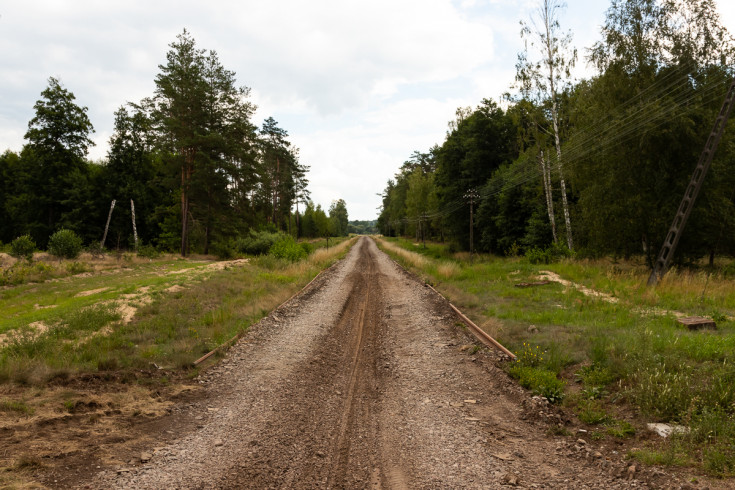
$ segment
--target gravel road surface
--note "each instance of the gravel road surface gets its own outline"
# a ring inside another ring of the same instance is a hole
[[[306,290],[251,329],[222,362],[201,376],[208,397],[194,405],[180,409],[196,412],[198,427],[164,447],[152,447],[143,457],[144,465],[104,470],[84,486],[91,488],[410,488],[620,488],[666,486],[667,477],[631,467],[614,450],[581,437],[555,437],[547,435],[548,424],[564,417],[540,400],[533,400],[497,367],[498,358],[484,349],[478,352],[445,301],[398,266],[367,237],[362,237],[344,259],[323,274]]]

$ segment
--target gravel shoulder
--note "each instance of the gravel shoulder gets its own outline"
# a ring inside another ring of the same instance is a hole
[[[226,359],[199,378],[206,395],[193,404],[176,408],[184,418],[196,420],[196,426],[165,446],[148,448],[142,465],[106,469],[81,486],[92,488],[493,488],[516,486],[523,488],[680,488],[675,478],[650,469],[631,468],[613,448],[579,437],[555,437],[545,435],[550,424],[563,422],[563,414],[539,400],[532,399],[499,369],[494,352],[473,349],[474,342],[460,325],[445,301],[382,253],[371,239],[362,237],[344,259],[324,273],[303,292],[255,326],[229,352]]]

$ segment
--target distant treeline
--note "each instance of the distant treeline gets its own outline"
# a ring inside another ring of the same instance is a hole
[[[76,105],[74,95],[53,77],[34,106],[35,112],[25,136],[27,143],[18,154],[9,150],[0,156],[0,241],[6,243],[28,233],[39,247],[45,248],[52,233],[61,228],[74,230],[87,243],[100,243],[113,199],[117,201],[111,218],[106,246],[128,248],[133,245],[132,202],[140,241],[163,250],[208,253],[212,247],[232,242],[252,229],[282,230],[296,236],[346,235],[348,217],[344,200],[335,200],[328,212],[310,202],[307,175],[308,167],[299,163],[298,151],[288,140],[288,133],[269,117],[259,129],[251,121],[256,107],[249,101],[249,88],[236,86],[235,74],[222,66],[216,52],[201,50],[186,30],[172,43],[155,79],[155,93],[149,98],[122,106],[115,114],[115,123],[107,158],[96,163],[86,159],[93,130],[86,108]]]
[[[468,249],[470,241],[470,202],[474,205],[474,248],[497,254],[517,254],[547,249],[565,253],[569,248],[588,256],[645,256],[650,264],[655,260],[734,76],[733,39],[721,25],[710,0],[616,0],[608,10],[600,41],[587,51],[586,61],[597,70],[594,77],[575,82],[569,78],[569,70],[578,59],[568,34],[560,33],[557,15],[560,5],[553,0],[544,0],[538,18],[522,29],[529,50],[519,53],[514,93],[504,95],[505,109],[486,99],[475,109],[459,108],[443,143],[424,152],[416,151],[384,189],[378,225],[383,234],[434,238],[449,241],[458,249]],[[735,123],[729,122],[676,254],[680,261],[735,252]]]
[[[358,234],[374,234],[378,233],[377,220],[354,220],[348,222],[348,229],[349,233]]]

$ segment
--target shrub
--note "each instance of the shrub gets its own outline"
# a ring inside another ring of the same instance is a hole
[[[307,257],[307,253],[305,249],[300,246],[291,236],[282,236],[284,237],[272,245],[268,253],[274,257],[288,260],[294,262],[298,261]]]
[[[230,241],[217,241],[211,244],[211,253],[215,255],[219,260],[226,260],[231,259],[236,255],[235,245]]]
[[[557,262],[563,258],[573,257],[573,252],[569,250],[566,246],[556,243],[558,244],[553,244],[549,247],[542,249],[538,247],[534,247],[528,250],[525,255],[531,264],[549,264],[555,262]]]
[[[36,247],[35,243],[29,234],[18,237],[10,243],[10,255],[21,260],[21,258],[31,261],[32,260],[34,251]]]
[[[78,274],[90,271],[91,269],[85,264],[80,262],[74,261],[75,262],[68,263],[66,268],[69,273],[74,274]]]
[[[284,236],[282,233],[263,231],[258,232],[251,230],[248,236],[237,240],[235,244],[235,249],[240,253],[252,255],[264,255],[268,253],[272,246]]]
[[[48,249],[49,253],[60,258],[74,259],[78,257],[82,249],[82,240],[74,231],[66,229],[61,229],[49,237]]]
[[[528,261],[532,264],[549,264],[551,261],[551,256],[548,249],[542,249],[538,247],[533,247],[527,251],[525,255]]]
[[[298,245],[305,251],[307,255],[310,255],[314,250],[314,248],[310,243],[306,242],[302,242]]]
[[[147,245],[143,245],[138,248],[137,255],[140,257],[152,259],[157,258],[162,254],[153,246],[147,243]]]

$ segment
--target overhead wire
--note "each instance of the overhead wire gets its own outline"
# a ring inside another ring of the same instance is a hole
[[[563,148],[560,168],[569,167],[580,160],[615,144],[622,144],[638,134],[643,129],[654,130],[667,122],[667,116],[697,100],[698,104],[690,106],[692,111],[709,104],[721,96],[721,88],[731,80],[731,73],[724,71],[710,77],[703,89],[691,91],[693,80],[684,66],[673,69],[647,88],[611,110],[604,117],[585,127],[575,127],[575,134]],[[538,178],[541,171],[535,161],[535,156],[526,156],[507,167],[502,179],[490,181],[477,191],[481,200],[491,197]],[[404,217],[390,222],[391,225],[417,223],[424,220],[441,218],[450,215],[468,204],[464,198],[456,198],[434,212],[414,217]],[[549,164],[559,165],[558,157],[555,151],[550,151],[549,156]]]

